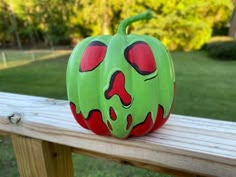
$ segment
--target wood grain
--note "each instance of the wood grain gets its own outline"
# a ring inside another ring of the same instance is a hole
[[[40,140],[30,138],[17,135],[12,135],[12,140],[17,161],[19,172],[21,177],[73,177],[73,168],[71,156],[71,150],[69,147],[52,143],[47,142]]]
[[[50,142],[64,145],[90,152],[96,154],[103,154],[107,156],[114,157],[138,164],[142,164],[180,171],[191,174],[191,173],[208,176],[231,177],[235,177],[236,167],[236,123],[209,119],[177,115],[172,115],[165,125],[159,130],[142,137],[132,138],[125,140],[116,139],[111,137],[105,137],[97,136],[79,126],[74,119],[70,111],[67,101],[47,98],[22,95],[0,92],[0,131],[18,134]],[[13,123],[9,120],[9,116],[15,113],[20,113],[22,116],[18,123]]]

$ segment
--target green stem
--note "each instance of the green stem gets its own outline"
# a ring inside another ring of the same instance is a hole
[[[142,13],[135,16],[133,16],[122,21],[119,25],[117,33],[120,34],[124,34],[122,35],[126,34],[126,30],[127,26],[134,22],[141,20],[145,20],[146,19],[148,20],[152,18],[152,14],[151,10],[148,10],[144,13]]]

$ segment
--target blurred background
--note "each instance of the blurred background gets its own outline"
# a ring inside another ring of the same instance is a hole
[[[0,91],[41,96],[60,99],[67,99],[65,80],[66,67],[71,51],[75,45],[88,36],[107,34],[115,35],[119,22],[126,18],[151,9],[155,18],[148,21],[142,21],[134,23],[128,28],[128,33],[145,34],[151,35],[159,39],[171,52],[175,69],[177,90],[173,113],[185,115],[230,121],[236,121],[236,29],[236,0],[230,0],[148,0],[129,0],[123,1],[111,0],[6,0],[0,0]],[[111,162],[73,154],[75,176],[86,177],[143,177],[166,177],[170,175],[160,174],[149,171],[121,165]],[[11,142],[9,137],[0,135],[0,177],[18,177],[19,175]]]
[[[45,0],[0,0],[0,48],[16,48],[20,49],[25,48],[46,48],[61,45],[68,45],[75,44],[82,39],[88,36],[106,34],[115,34],[120,20],[144,11],[147,9],[151,9],[156,17],[148,22],[138,22],[130,26],[129,32],[140,34],[148,34],[156,37],[162,41],[170,50],[194,50],[199,49],[213,36],[228,36],[235,37],[235,24],[231,21],[235,18],[234,0],[200,0],[196,1],[192,0],[161,0],[157,1],[153,0],[128,0],[124,1],[110,0]]]

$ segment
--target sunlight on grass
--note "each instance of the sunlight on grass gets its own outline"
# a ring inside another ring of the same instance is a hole
[[[5,66],[3,60],[3,56],[1,55],[0,58],[0,70],[10,68],[26,65],[31,63],[37,61],[49,60],[56,59],[61,56],[68,55],[71,53],[71,50],[46,50],[24,51],[20,51],[12,50],[14,51],[7,50],[9,51],[2,51],[3,52],[5,53],[7,64],[7,66]],[[1,51],[0,52],[1,53]]]

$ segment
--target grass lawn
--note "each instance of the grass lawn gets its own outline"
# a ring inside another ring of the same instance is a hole
[[[236,61],[219,61],[208,57],[204,51],[188,52],[176,52],[172,53],[176,74],[177,90],[173,113],[202,117],[207,117],[217,119],[232,121],[236,121],[236,100],[236,83],[235,79],[236,73]],[[37,61],[24,65],[0,70],[0,91],[12,92],[19,93],[65,99],[66,99],[65,74],[68,57],[68,55],[64,55],[53,58],[50,60]],[[78,155],[73,155],[74,161],[75,175],[83,177],[107,177],[130,176],[139,177],[143,176],[158,177],[163,176],[156,173],[145,170],[139,169],[133,167],[125,166],[105,161]],[[8,138],[0,136],[0,177],[17,177],[18,175],[14,154]]]
[[[236,121],[236,78],[235,80],[236,72],[236,60],[232,61],[222,61],[213,59],[208,57],[204,51],[200,51],[198,52],[192,52],[186,53],[180,52],[176,52],[172,54],[176,73],[177,91],[176,100],[174,106],[174,113],[179,114],[195,116],[200,117],[205,117],[222,120],[232,121]]]

